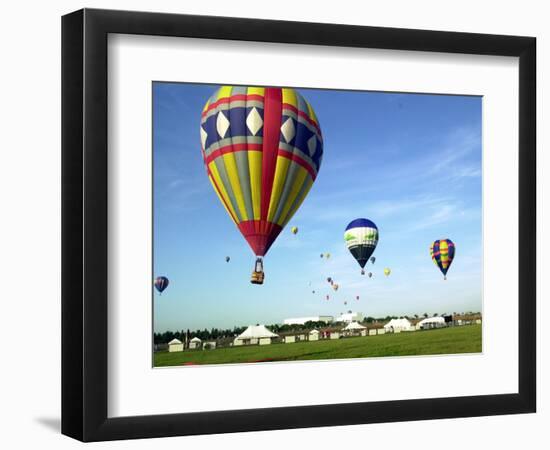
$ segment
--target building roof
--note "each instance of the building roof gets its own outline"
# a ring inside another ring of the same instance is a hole
[[[265,325],[255,325],[257,326],[250,325],[247,329],[236,338],[240,340],[246,339],[259,338],[265,338],[278,337],[278,335],[272,332],[265,327]]]
[[[202,342],[200,338],[196,337],[195,337],[191,339],[190,342]]]
[[[359,324],[358,322],[354,321],[355,322],[351,322],[342,330],[361,330],[366,329],[366,327]]]
[[[183,343],[179,340],[175,338],[176,339],[171,340],[168,344],[168,345],[177,344],[181,344]]]

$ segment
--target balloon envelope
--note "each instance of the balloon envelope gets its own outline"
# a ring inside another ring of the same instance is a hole
[[[294,234],[297,234],[298,230],[298,227],[294,226],[291,228],[291,232]]]
[[[230,257],[228,256],[226,256],[225,259],[226,262],[229,262],[230,261]]]
[[[438,267],[445,277],[451,265],[455,255],[455,244],[449,239],[442,239],[434,241],[430,248],[430,254],[433,261]]]
[[[323,153],[323,139],[317,118],[310,104],[293,88],[268,88],[237,86],[222,86],[210,98],[202,111],[200,129],[202,153],[208,176],[215,191],[226,210],[256,255],[264,256],[284,227],[298,209],[312,186],[320,167]]]
[[[384,270],[384,274],[387,276],[389,276],[391,272],[391,269],[389,268],[385,268]]]
[[[161,293],[166,289],[169,284],[169,281],[167,277],[163,276],[160,276],[155,279],[154,284],[155,288]]]
[[[358,218],[349,223],[345,230],[344,237],[345,242],[348,249],[357,261],[361,268],[365,266],[375,249],[378,242],[378,228],[370,219]]]

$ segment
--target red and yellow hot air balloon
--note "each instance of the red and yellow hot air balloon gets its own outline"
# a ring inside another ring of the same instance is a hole
[[[262,259],[282,230],[301,205],[316,179],[321,163],[323,151],[323,141],[320,127],[312,107],[296,90],[288,88],[266,88],[238,86],[222,86],[208,100],[202,112],[200,130],[202,153],[208,176],[221,202],[257,257],[251,283],[262,284],[264,277]]]
[[[446,280],[446,276],[455,256],[455,244],[449,239],[441,239],[433,242],[433,243],[430,247],[430,255],[433,261],[438,267],[444,276],[444,280]]]

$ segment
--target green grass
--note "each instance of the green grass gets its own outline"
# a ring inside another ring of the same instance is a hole
[[[211,350],[200,350],[168,353],[167,351],[154,354],[155,367],[200,364],[244,363],[266,361],[285,361],[354,358],[393,356],[476,353],[481,352],[481,325],[466,326],[440,329],[373,336],[348,338],[336,340],[325,340],[287,344],[275,344],[264,346],[249,346],[222,348]]]

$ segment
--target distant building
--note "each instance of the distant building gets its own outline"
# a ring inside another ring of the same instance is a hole
[[[183,350],[183,344],[180,340],[176,339],[172,339],[168,344],[168,351],[171,352],[182,352]]]
[[[332,316],[309,316],[311,317],[306,317],[292,318],[284,319],[283,323],[286,325],[303,325],[307,322],[319,322],[330,323],[334,320]]]
[[[349,311],[346,313],[344,313],[335,319],[335,322],[343,322],[348,323],[355,322],[359,322],[363,321],[364,317],[362,313],[358,312],[353,312]]]

